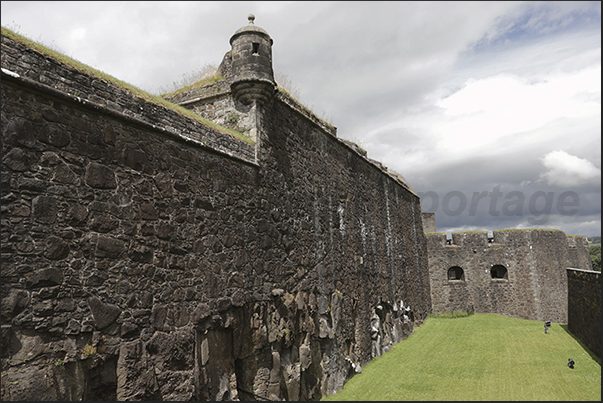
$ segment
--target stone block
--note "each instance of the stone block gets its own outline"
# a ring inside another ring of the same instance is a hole
[[[121,309],[115,305],[103,303],[101,300],[96,297],[90,297],[88,300],[88,305],[93,315],[96,326],[98,330],[105,328],[115,322],[121,313]]]
[[[34,288],[49,287],[62,284],[63,280],[63,273],[61,269],[52,267],[48,267],[50,268],[39,269],[31,273],[26,276],[26,285],[30,288]],[[23,294],[19,292],[20,299],[24,298]]]
[[[117,186],[117,182],[116,178],[115,173],[112,169],[104,165],[97,163],[92,162],[86,167],[85,180],[86,184],[92,188],[105,189],[115,189]]]
[[[120,258],[125,249],[125,245],[123,241],[116,239],[104,236],[99,236],[97,241],[95,255],[98,258],[111,258],[115,259]]]
[[[56,199],[52,196],[38,196],[32,200],[33,213],[34,219],[38,222],[45,224],[52,224],[56,221],[58,209]]]

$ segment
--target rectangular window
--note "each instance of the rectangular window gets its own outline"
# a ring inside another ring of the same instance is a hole
[[[252,50],[252,54],[258,55],[259,53],[259,43],[252,43],[253,47]]]

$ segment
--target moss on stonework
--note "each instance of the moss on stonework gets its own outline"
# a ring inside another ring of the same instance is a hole
[[[314,117],[318,120],[323,124],[333,130],[334,126],[330,123],[323,119],[319,117],[294,97],[285,89],[281,86],[277,84],[278,93],[294,102],[297,106],[301,110],[306,114],[308,114]]]

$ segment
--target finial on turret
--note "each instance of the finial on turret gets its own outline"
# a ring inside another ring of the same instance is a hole
[[[250,14],[248,15],[249,25],[254,25],[254,22],[255,18],[254,14]]]

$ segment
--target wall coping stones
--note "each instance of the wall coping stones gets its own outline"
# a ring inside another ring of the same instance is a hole
[[[246,143],[233,137],[229,134],[223,133],[200,121],[196,121],[185,115],[143,98],[106,80],[66,65],[52,56],[40,52],[23,43],[3,34],[2,38],[2,79],[11,84],[19,84],[33,89],[38,92],[94,110],[135,125],[206,150],[256,166],[255,157],[255,145]],[[54,66],[46,66],[50,62]]]
[[[242,156],[223,148],[222,149],[210,146],[205,141],[182,135],[182,134],[172,127],[162,127],[144,120],[142,118],[111,108],[106,105],[102,105],[87,99],[76,96],[20,75],[2,67],[2,79],[10,83],[30,88],[36,91],[68,102],[77,103],[83,107],[116,118],[125,122],[163,135],[188,144],[197,147],[256,166],[255,158],[251,158]]]

